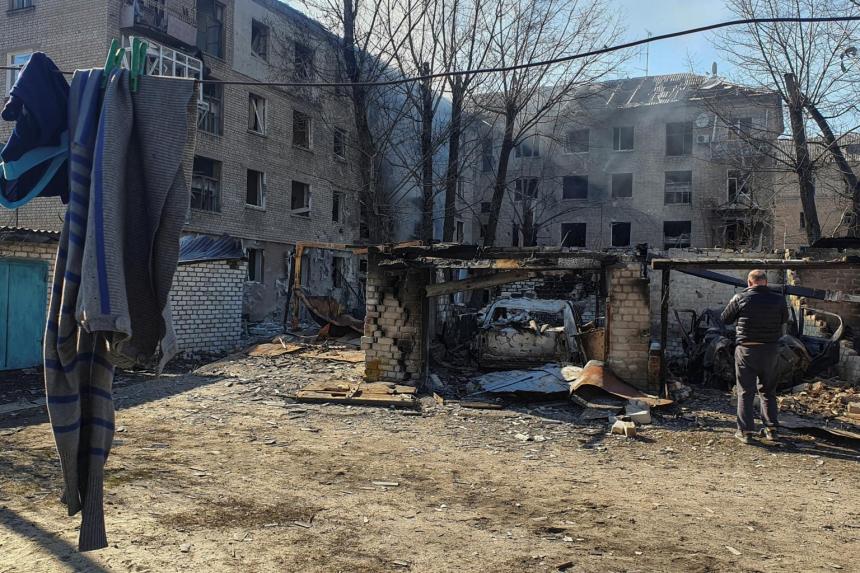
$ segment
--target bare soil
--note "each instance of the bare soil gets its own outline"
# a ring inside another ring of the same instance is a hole
[[[637,440],[607,435],[605,422],[578,422],[578,408],[567,404],[521,405],[498,411],[470,410],[425,400],[420,414],[369,407],[294,404],[285,396],[311,379],[358,379],[361,367],[288,355],[273,359],[234,356],[188,373],[129,383],[116,389],[118,434],[108,465],[105,509],[110,548],[85,554],[75,552],[79,516],[68,517],[59,502],[61,477],[45,412],[33,410],[0,423],[0,572],[199,572],[203,571],[296,572],[575,572],[860,571],[860,451],[794,434],[783,447],[743,446],[732,439],[733,421],[728,395],[697,390],[696,398],[641,429]]]

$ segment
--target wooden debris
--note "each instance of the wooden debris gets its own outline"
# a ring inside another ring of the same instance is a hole
[[[246,351],[249,356],[260,357],[275,357],[296,352],[302,349],[304,347],[298,344],[282,343],[263,343],[251,347]]]
[[[362,405],[374,405],[404,407],[414,408],[418,404],[416,387],[379,382],[375,383],[324,381],[312,382],[296,393],[295,399],[300,402],[323,402]]]

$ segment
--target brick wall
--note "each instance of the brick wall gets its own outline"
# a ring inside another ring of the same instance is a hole
[[[431,281],[429,271],[411,269],[399,271],[387,271],[379,267],[377,258],[371,254],[368,258],[368,267],[365,330],[361,344],[366,353],[366,377],[370,382],[378,380],[418,384],[424,367],[423,358],[423,325],[427,317],[427,300],[424,296],[423,287]]]
[[[549,299],[568,300],[576,302],[584,322],[594,321],[597,301],[595,278],[588,275],[574,274],[567,272],[551,272],[544,276],[508,284],[495,288],[496,295],[502,297],[522,297],[533,296],[539,299]]]
[[[612,371],[623,380],[639,388],[647,388],[648,384],[647,376],[648,354],[651,337],[649,311],[650,299],[649,288],[654,288],[647,279],[641,277],[641,265],[637,263],[628,263],[612,269],[607,274],[609,296],[607,302],[608,313],[609,343],[607,362]]]
[[[235,263],[217,261],[180,266],[175,274],[171,297],[174,326],[181,352],[206,352],[217,353],[235,348],[239,343],[242,333],[242,314],[243,288],[247,270],[245,262]]]

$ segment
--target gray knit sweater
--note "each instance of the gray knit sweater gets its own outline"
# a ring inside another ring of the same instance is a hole
[[[178,258],[179,236],[189,203],[188,183],[196,131],[193,81],[144,76],[137,94],[130,93],[127,70],[114,72],[101,99],[101,70],[76,71],[70,95],[70,200],[60,240],[45,338],[45,372],[47,403],[65,480],[64,500],[70,515],[83,511],[78,547],[82,552],[107,546],[103,510],[103,469],[112,444],[114,425],[112,386],[114,365],[148,364],[169,359],[176,350],[169,319],[168,295]]]

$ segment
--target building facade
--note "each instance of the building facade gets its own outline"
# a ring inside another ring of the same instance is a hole
[[[772,205],[772,179],[766,167],[769,159],[763,149],[783,132],[781,104],[774,95],[734,86],[717,77],[679,74],[610,81],[585,88],[547,115],[513,151],[495,245],[504,246],[530,244],[596,248],[627,247],[646,242],[653,248],[726,246],[769,248],[773,240]],[[502,130],[488,117],[490,128],[479,135],[484,141],[484,155],[471,175],[478,214],[473,220],[473,240],[480,243],[488,215]]]
[[[292,88],[204,83],[200,92],[197,144],[186,233],[220,236],[226,234],[241,239],[248,258],[242,313],[251,321],[283,319],[290,261],[296,243],[301,241],[351,243],[358,241],[359,217],[356,156],[353,146],[353,121],[349,96],[334,88]],[[85,2],[70,0],[16,0],[0,13],[0,55],[6,65],[23,64],[34,51],[45,51],[63,71],[103,66],[110,39],[121,39],[128,46],[133,36],[149,41],[148,73],[233,82],[298,81],[330,81],[337,76],[336,37],[297,11],[276,0],[104,0]],[[347,286],[359,283],[359,261],[342,253],[314,250],[307,255],[304,287],[312,294],[331,294],[346,308],[364,308],[358,290]],[[64,208],[58,201],[40,199],[18,210],[0,212],[0,225],[58,231]],[[7,94],[18,72],[6,72],[1,89]],[[12,126],[0,123],[0,142],[5,140]]]

